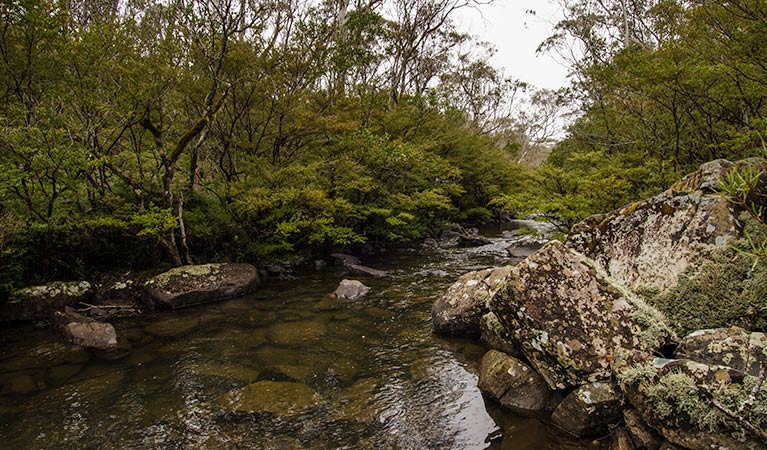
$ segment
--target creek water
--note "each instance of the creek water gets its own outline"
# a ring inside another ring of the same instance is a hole
[[[7,326],[0,331],[0,447],[11,449],[395,449],[606,449],[606,442],[570,440],[539,420],[502,412],[477,389],[477,365],[486,349],[477,341],[438,337],[430,332],[431,303],[462,273],[492,266],[496,256],[505,256],[508,243],[496,228],[490,244],[472,248],[449,247],[400,250],[363,262],[391,273],[386,279],[359,278],[332,267],[301,274],[290,280],[271,280],[257,292],[246,297],[170,312],[161,312],[114,322],[122,341],[122,352],[104,354],[67,345],[47,329]],[[338,301],[328,297],[342,278],[359,279],[372,288],[368,295],[355,301]],[[255,414],[236,414],[221,405],[243,386],[255,386]]]

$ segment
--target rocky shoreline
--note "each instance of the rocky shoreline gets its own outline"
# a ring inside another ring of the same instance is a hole
[[[728,171],[767,167],[765,160],[753,159],[734,163],[722,160],[707,163],[662,194],[606,214],[591,217],[576,226],[564,243],[554,241],[515,266],[465,273],[432,308],[433,331],[451,335],[478,336],[491,348],[482,361],[478,387],[488,396],[513,411],[547,417],[551,424],[577,437],[601,437],[610,434],[612,449],[767,449],[767,387],[763,384],[767,367],[767,336],[758,328],[763,321],[767,299],[757,294],[746,297],[754,282],[737,278],[712,293],[710,268],[727,253],[731,263],[740,256],[731,247],[748,233],[748,222],[738,207],[716,192],[720,180]],[[725,306],[737,312],[724,314],[710,296],[718,294],[728,299]],[[706,324],[710,329],[696,330],[680,339],[678,332],[688,330],[691,322]],[[757,196],[764,204],[764,190]]]

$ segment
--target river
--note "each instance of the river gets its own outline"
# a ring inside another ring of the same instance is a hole
[[[363,262],[391,273],[385,280],[354,277],[335,267],[303,273],[287,280],[271,280],[257,292],[246,297],[170,312],[158,312],[114,323],[125,343],[119,358],[66,345],[47,329],[8,325],[0,331],[0,437],[2,448],[15,449],[368,449],[606,449],[606,442],[571,440],[536,419],[503,413],[477,390],[477,365],[486,349],[476,341],[438,337],[430,332],[430,311],[433,301],[462,273],[492,266],[496,256],[505,256],[507,243],[497,228],[489,231],[493,243],[475,248],[450,247],[397,250]],[[236,388],[270,380],[312,397],[311,407],[296,413],[288,407],[285,414],[223,414],[219,400]],[[343,278],[359,279],[372,288],[367,296],[355,301],[338,301],[327,297]]]

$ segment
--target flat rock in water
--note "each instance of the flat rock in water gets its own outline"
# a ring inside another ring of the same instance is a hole
[[[491,350],[486,353],[481,362],[478,387],[481,391],[500,402],[503,407],[519,411],[539,411],[550,410],[555,403],[556,394],[549,390],[544,380],[528,366],[515,358],[495,350]]]
[[[318,404],[320,399],[316,392],[304,384],[291,382],[260,381],[233,391],[221,397],[216,403],[223,413],[244,414],[270,414],[282,418],[296,418]]]
[[[504,286],[507,277],[511,270],[510,266],[495,269],[488,269],[464,274],[446,291],[444,295],[432,305],[432,330],[442,334],[476,336],[480,334],[480,319],[489,312],[489,301]]]
[[[334,253],[329,256],[334,260],[334,263],[344,266],[359,265],[361,264],[361,260],[354,256],[346,254],[340,253]]]
[[[45,285],[28,287],[14,292],[7,301],[0,308],[0,321],[22,321],[51,319],[57,311],[61,311],[67,306],[74,306],[80,302],[89,300],[93,295],[93,289],[90,283],[86,281],[78,281],[74,282],[53,282]]]
[[[662,314],[605,275],[594,262],[556,241],[552,243],[513,268],[504,288],[491,298],[491,308],[502,325],[514,336],[526,358],[553,391],[609,379],[611,375],[610,361],[615,350],[623,348],[651,353],[676,337]]]
[[[355,280],[351,280],[343,279],[340,283],[336,290],[331,295],[336,298],[352,300],[360,298],[369,292],[370,288],[359,281]]]
[[[577,437],[591,437],[604,435],[613,427],[618,425],[623,418],[622,409],[622,395],[610,382],[595,382],[580,387],[573,391],[557,406],[551,417],[551,422],[559,428]]]
[[[268,330],[267,335],[269,341],[277,345],[290,347],[301,346],[321,338],[327,334],[328,327],[324,322],[312,321],[296,321],[292,322],[284,322],[275,324]]]
[[[143,296],[144,301],[151,306],[156,307],[175,309],[192,305],[241,296],[251,292],[261,284],[257,269],[249,264],[205,264],[178,267],[156,276],[144,283]]]
[[[199,319],[195,317],[193,318],[177,318],[160,321],[147,325],[144,329],[145,333],[153,336],[162,337],[178,337],[187,334],[199,325]]]
[[[727,366],[754,376],[758,376],[760,369],[767,366],[767,334],[759,332],[750,332],[738,327],[731,327],[696,331],[683,338],[676,349],[675,356],[680,359],[688,359],[709,365],[716,365]]]
[[[357,264],[347,266],[350,272],[357,274],[371,277],[380,278],[387,277],[388,273],[384,271]]]

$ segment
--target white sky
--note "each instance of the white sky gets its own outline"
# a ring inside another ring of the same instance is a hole
[[[566,85],[567,69],[563,63],[557,61],[553,53],[536,54],[536,50],[540,43],[552,34],[553,27],[561,16],[561,8],[550,0],[496,0],[493,4],[479,7],[479,10],[470,9],[462,10],[457,18],[461,29],[478,36],[481,40],[491,42],[499,50],[493,59],[494,66],[503,69],[505,74],[520,79],[537,87],[555,89]],[[536,15],[525,13],[529,9],[536,10]]]

